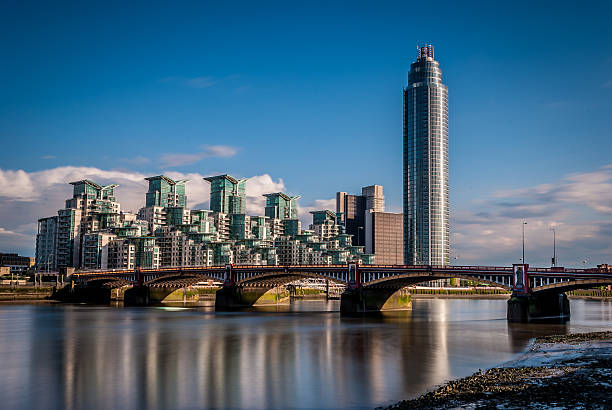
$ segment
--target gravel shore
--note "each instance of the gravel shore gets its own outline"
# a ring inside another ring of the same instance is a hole
[[[471,376],[450,382],[415,399],[399,402],[388,409],[491,408],[612,408],[612,331],[604,332],[574,334],[537,338],[528,352],[517,359],[500,367],[478,372]]]

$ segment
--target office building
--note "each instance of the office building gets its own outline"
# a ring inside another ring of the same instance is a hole
[[[362,195],[351,195],[344,192],[337,192],[336,197],[336,211],[339,217],[339,221],[344,225],[346,233],[354,237],[354,244],[357,246],[363,246],[365,242],[364,232],[365,226],[365,215],[366,211],[371,210],[378,212],[384,212],[384,204],[383,187],[380,185],[370,185],[362,188]]]
[[[8,268],[9,273],[14,274],[23,274],[27,272],[30,268],[34,266],[35,259],[31,257],[21,256],[15,253],[0,253],[0,267],[4,267]]]
[[[403,214],[392,213],[388,212],[377,212],[371,209],[365,212],[365,254],[375,254],[375,263],[381,265],[402,265],[404,256],[403,253]]]
[[[442,82],[442,74],[439,64],[434,58],[433,46],[428,45],[417,48],[417,59],[411,66],[408,78],[408,85],[404,90],[403,160],[404,164],[403,186],[404,196],[404,260],[407,265],[448,265],[450,252],[449,241],[449,200],[448,157],[448,89]]]
[[[375,212],[384,212],[385,204],[384,205],[383,187],[380,185],[370,185],[362,188],[362,197],[364,197],[365,203],[365,210],[372,210]]]

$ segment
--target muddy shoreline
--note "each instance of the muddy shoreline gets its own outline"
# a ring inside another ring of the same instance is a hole
[[[476,373],[471,376],[449,382],[415,399],[400,402],[387,409],[475,408],[612,408],[612,331],[542,337],[535,339],[530,349],[517,359],[498,367]]]

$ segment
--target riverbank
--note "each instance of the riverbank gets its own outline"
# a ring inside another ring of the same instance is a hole
[[[46,301],[53,292],[53,287],[18,286],[20,287],[0,287],[0,302],[17,303],[21,302],[28,303],[43,301]]]
[[[449,382],[438,388],[415,399],[399,402],[388,409],[437,408],[546,408],[550,407],[563,408],[585,407],[608,408],[612,405],[612,385],[610,381],[612,374],[612,331],[576,334],[536,338],[529,351],[517,359],[499,367],[476,373],[472,376]]]

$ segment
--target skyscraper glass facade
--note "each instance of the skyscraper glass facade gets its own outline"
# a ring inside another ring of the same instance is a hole
[[[408,78],[408,85],[404,90],[404,145],[403,150],[404,172],[403,179],[404,189],[404,260],[407,265],[449,265],[450,254],[449,239],[449,190],[448,167],[448,89],[442,82],[442,74],[439,64],[434,58],[433,45],[417,47],[417,61],[412,63]]]

